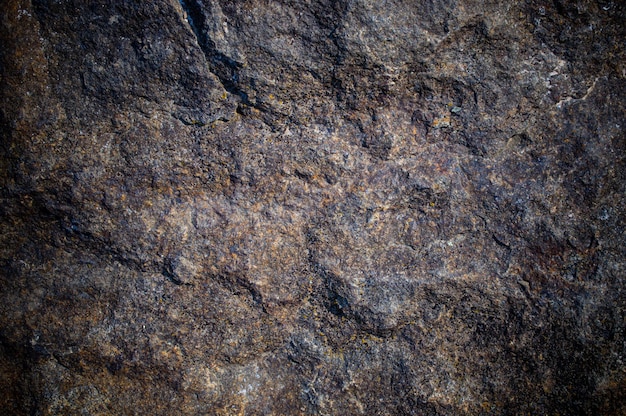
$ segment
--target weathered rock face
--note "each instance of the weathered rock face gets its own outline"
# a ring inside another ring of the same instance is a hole
[[[626,414],[625,316],[626,224],[626,9],[622,1],[539,2],[317,0],[161,1],[49,1],[7,0],[2,3],[0,103],[2,197],[0,230],[0,407],[10,414],[366,414]]]

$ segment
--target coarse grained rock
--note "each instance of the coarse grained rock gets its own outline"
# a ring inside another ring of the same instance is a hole
[[[0,174],[2,203],[0,207],[0,407],[8,414],[113,414],[380,415],[624,414],[626,410],[625,322],[626,218],[626,8],[622,2],[569,0],[512,2],[371,0],[161,0],[152,2],[3,0],[0,30]]]

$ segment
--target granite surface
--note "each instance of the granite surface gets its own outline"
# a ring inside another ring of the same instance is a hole
[[[421,415],[626,415],[626,6],[622,1],[328,0],[162,0],[154,1],[2,0],[0,34],[0,409],[10,415]]]

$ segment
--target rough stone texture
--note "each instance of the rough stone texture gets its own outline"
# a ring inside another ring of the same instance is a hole
[[[626,414],[626,234],[626,7],[622,1],[332,0],[77,1],[2,0],[0,41],[1,210],[0,215],[0,409],[10,415],[105,414],[385,415]]]

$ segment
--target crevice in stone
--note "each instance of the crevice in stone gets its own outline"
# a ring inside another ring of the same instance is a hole
[[[237,274],[232,274],[228,273],[226,274],[215,274],[210,276],[212,280],[216,281],[221,286],[229,291],[234,295],[241,295],[247,293],[250,298],[256,305],[260,307],[263,313],[269,314],[266,307],[262,294],[254,285],[244,277]]]
[[[240,103],[236,112],[243,114],[242,106],[253,107],[263,112],[263,108],[250,101],[248,93],[239,85],[240,70],[243,65],[232,58],[217,50],[215,43],[209,36],[205,21],[206,17],[202,9],[202,5],[197,1],[191,0],[178,0],[186,14],[187,21],[197,40],[197,42],[205,56],[207,61],[211,67],[211,71],[217,76],[226,91],[240,98]]]

